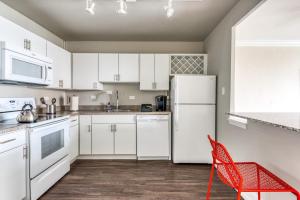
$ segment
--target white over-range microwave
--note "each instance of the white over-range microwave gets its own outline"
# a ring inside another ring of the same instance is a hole
[[[23,83],[41,85],[51,85],[53,78],[53,71],[52,66],[53,60],[47,57],[34,53],[30,51],[22,50],[21,51],[13,49],[7,49],[5,46],[5,42],[0,42],[0,82],[5,83]]]

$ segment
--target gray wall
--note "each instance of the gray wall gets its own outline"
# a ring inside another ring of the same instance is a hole
[[[150,41],[152,42],[144,41],[87,41],[66,41],[66,48],[70,51],[75,53],[78,52],[93,52],[112,53],[116,52],[123,53],[203,53],[203,42],[160,42]]]
[[[209,74],[213,74],[218,76],[217,129],[218,140],[226,145],[235,160],[242,161],[257,161],[288,182],[300,190],[300,158],[299,154],[300,134],[296,134],[290,131],[261,124],[250,122],[247,130],[245,130],[229,125],[225,113],[230,111],[230,89],[231,67],[231,28],[250,10],[258,4],[260,0],[242,0],[236,5],[205,40],[205,50],[209,57],[208,68]],[[272,194],[265,197],[266,200],[288,200],[293,199],[288,195],[282,194]],[[226,90],[226,95],[221,95],[220,91],[223,86]]]

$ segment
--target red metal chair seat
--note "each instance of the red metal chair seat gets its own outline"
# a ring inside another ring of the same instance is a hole
[[[205,199],[209,200],[214,171],[215,167],[217,169],[217,173],[221,181],[225,184],[237,190],[238,194],[237,199],[240,200],[241,196],[241,192],[258,192],[258,199],[260,200],[260,192],[290,192],[297,196],[298,200],[300,200],[300,195],[298,191],[292,187],[275,175],[260,165],[254,162],[234,162],[225,147],[221,144],[213,140],[212,140],[209,135],[209,139],[213,148],[212,154],[213,158],[213,162],[208,189],[207,198]]]

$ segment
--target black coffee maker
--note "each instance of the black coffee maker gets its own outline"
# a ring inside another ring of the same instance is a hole
[[[160,96],[156,96],[155,98],[156,106],[156,111],[166,111],[167,109],[167,96],[161,95]]]

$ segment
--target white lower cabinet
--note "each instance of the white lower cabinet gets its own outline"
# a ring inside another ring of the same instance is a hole
[[[26,156],[24,156],[25,150],[25,145],[26,141],[25,130],[14,133],[7,134],[0,137],[0,197],[1,200],[18,200],[25,199],[26,195]]]
[[[115,139],[115,154],[136,154],[136,124],[116,124]]]
[[[91,155],[92,151],[92,131],[91,116],[89,115],[80,115],[80,155]]]
[[[93,132],[92,143],[92,154],[114,154],[114,132],[112,132],[111,128],[111,124],[93,124],[92,127]]]
[[[78,120],[78,116],[73,116],[75,117],[71,117],[71,123],[69,131],[70,131],[70,161],[73,162],[75,161],[79,154],[79,131]]]

